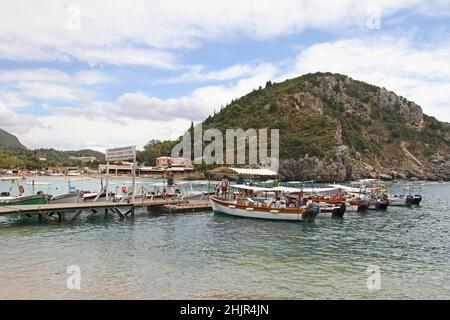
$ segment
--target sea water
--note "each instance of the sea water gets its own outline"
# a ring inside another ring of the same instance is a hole
[[[106,218],[102,215],[64,224],[1,220],[0,225],[0,299],[246,299],[450,299],[450,183],[422,183],[423,200],[420,207],[389,207],[387,212],[346,213],[343,219],[319,218],[313,223],[268,221],[231,217],[210,212],[165,214],[155,211],[140,210],[133,219],[121,219],[112,215]],[[51,185],[36,187],[55,194],[67,192],[67,183],[62,179],[51,178]],[[99,189],[99,179],[79,181],[77,187],[94,191]],[[400,193],[405,184],[400,183],[389,185],[391,193]],[[0,187],[2,191],[7,191],[11,183],[2,181]],[[76,275],[79,287],[69,285]],[[120,187],[122,181],[112,180]]]

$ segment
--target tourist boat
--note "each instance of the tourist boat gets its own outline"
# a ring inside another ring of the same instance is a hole
[[[359,188],[336,184],[330,184],[329,186],[339,189],[345,192],[351,200],[349,200],[355,202],[354,198],[358,201],[358,205],[362,207],[360,208],[367,206],[367,209],[372,210],[387,210],[389,204],[389,200],[388,195],[380,190],[384,190],[382,186],[380,189],[372,188],[369,190],[365,189],[362,187]],[[379,181],[376,179],[364,179],[360,181]],[[349,209],[353,210],[354,206]]]
[[[282,201],[276,198],[267,198],[267,192],[274,192],[270,188],[266,188],[243,185],[233,185],[229,187],[239,190],[238,194],[234,194],[235,199],[229,199],[216,196],[210,197],[212,207],[214,212],[240,217],[276,220],[297,221],[310,222],[314,221],[320,210],[319,205],[310,201],[306,205],[301,207],[294,205],[288,205]],[[252,197],[249,195],[256,195],[260,193],[265,193],[265,197]]]
[[[313,222],[320,210],[318,204],[311,203],[308,207],[302,208],[289,208],[291,207],[280,208],[268,206],[260,206],[250,202],[239,202],[235,200],[227,200],[214,196],[210,198],[212,206],[214,212],[227,214],[229,215],[241,217],[266,219],[275,220],[289,220]]]
[[[385,193],[387,192],[387,188],[386,186],[381,180],[377,179],[360,179],[360,180],[352,182],[351,183],[352,187],[355,188],[366,191],[366,192],[377,193]]]
[[[353,196],[345,196],[338,187],[317,187],[301,188],[283,187],[272,188],[272,190],[278,190],[288,192],[296,197],[311,198],[314,202],[323,203],[322,207],[328,207],[321,210],[321,212],[334,212],[334,216],[342,216],[346,212],[361,212],[365,211],[369,208],[369,204],[368,200],[363,199]],[[345,204],[345,210],[342,205]]]

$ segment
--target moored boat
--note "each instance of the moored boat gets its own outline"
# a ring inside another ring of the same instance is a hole
[[[345,212],[346,212],[346,204],[344,203],[329,204],[325,202],[319,202],[318,204],[320,209],[320,213],[319,217],[322,216],[330,216],[333,218],[341,218],[343,217]]]
[[[24,196],[8,196],[7,197],[5,193],[2,193],[5,195],[0,197],[0,206],[4,206],[25,205],[30,205],[47,204],[48,202],[47,197],[43,194],[32,195]]]
[[[314,203],[310,203],[307,207],[274,207],[257,202],[247,201],[230,200],[214,196],[210,198],[212,207],[214,212],[240,217],[276,220],[278,220],[312,222],[319,213],[320,209],[318,205]]]
[[[66,203],[76,203],[80,201],[81,197],[81,192],[73,192],[69,193],[61,195],[53,196],[49,198],[49,203],[55,204]]]

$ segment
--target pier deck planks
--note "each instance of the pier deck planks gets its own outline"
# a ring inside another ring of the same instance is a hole
[[[12,214],[36,214],[44,212],[58,211],[87,210],[107,208],[116,208],[139,207],[149,207],[183,203],[183,201],[170,199],[156,199],[152,200],[149,199],[145,200],[135,201],[134,205],[131,203],[107,202],[85,202],[77,203],[55,204],[26,205],[0,206],[0,216]]]

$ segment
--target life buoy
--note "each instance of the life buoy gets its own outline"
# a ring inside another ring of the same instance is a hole
[[[122,192],[122,193],[126,193],[127,191],[127,189],[125,185],[122,185],[122,190],[121,188]]]
[[[24,193],[25,191],[24,187],[21,185],[20,184],[19,189],[20,193]]]

